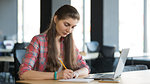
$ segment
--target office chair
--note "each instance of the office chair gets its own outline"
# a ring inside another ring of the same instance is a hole
[[[125,65],[123,72],[134,71],[143,70],[147,70],[148,69],[147,65],[127,65],[126,67]]]
[[[105,46],[103,45],[100,49],[98,58],[96,60],[92,60],[91,64],[92,62],[91,66],[92,65],[91,73],[95,73],[108,72],[112,72],[113,71],[115,67],[114,66],[114,62],[115,58],[114,60],[115,47],[113,46]]]
[[[14,59],[15,71],[15,80],[19,80],[18,71],[19,71],[19,67],[22,62],[22,58],[24,57],[26,51],[26,47],[30,44],[28,43],[16,43],[13,50]]]
[[[109,46],[103,45],[101,49],[100,48],[100,53],[102,57],[109,58],[114,58],[115,48],[114,46]]]
[[[97,41],[90,41],[92,42],[87,42],[86,44],[88,52],[89,53],[99,52],[100,49],[99,44]]]

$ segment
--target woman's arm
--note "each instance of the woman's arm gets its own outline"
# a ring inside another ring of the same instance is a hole
[[[34,76],[33,78],[28,76],[29,75],[33,76],[32,75],[32,73],[36,75],[36,73],[38,78],[39,75],[37,71],[33,71],[33,67],[34,67],[36,62],[39,55],[39,49],[40,51],[39,46],[39,42],[38,38],[40,37],[34,36],[31,41],[29,45],[26,50],[26,53],[23,59],[22,58],[22,63],[19,68],[18,74],[20,79],[29,79],[30,78],[31,79],[32,78],[33,80]]]
[[[79,69],[75,71],[74,72],[74,78],[77,78],[79,76],[87,76],[89,74],[89,70],[85,67]]]
[[[29,71],[24,72],[21,76],[20,74],[20,79],[54,79],[54,72],[43,72],[31,70]],[[73,78],[73,71],[68,69],[66,69],[62,71],[57,73],[57,79],[68,79]]]
[[[54,72],[43,72],[31,70],[24,72],[21,76],[20,74],[20,79],[54,79]]]
[[[77,57],[77,63],[79,67],[79,69],[75,71],[74,72],[74,78],[77,78],[79,76],[85,76],[89,74],[90,73],[90,69],[85,60],[81,58],[83,57],[81,56],[78,49],[76,47]]]

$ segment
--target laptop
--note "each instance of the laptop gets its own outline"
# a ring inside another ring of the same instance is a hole
[[[121,52],[119,60],[115,71],[114,74],[101,74],[95,73],[97,74],[92,74],[89,76],[85,78],[91,79],[98,80],[113,80],[119,77],[120,75],[121,77],[121,74],[123,71],[126,61],[128,55],[129,49],[130,48],[125,48],[127,49],[122,49],[122,52]]]

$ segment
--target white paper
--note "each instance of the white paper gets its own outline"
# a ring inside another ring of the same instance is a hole
[[[93,81],[95,79],[62,79],[57,81],[66,82],[86,82],[87,83]]]

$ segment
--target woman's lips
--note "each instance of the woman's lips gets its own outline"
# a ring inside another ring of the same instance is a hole
[[[63,33],[64,35],[68,35],[68,33]]]

